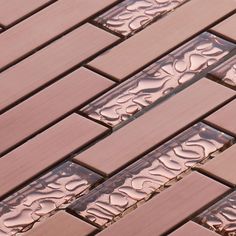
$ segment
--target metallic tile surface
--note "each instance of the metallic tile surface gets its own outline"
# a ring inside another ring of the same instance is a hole
[[[170,181],[177,181],[182,173],[198,163],[209,157],[213,153],[224,148],[228,144],[232,141],[232,137],[229,136],[202,123],[198,123],[147,155],[122,171],[79,199],[74,203],[70,207],[75,213],[101,226],[106,226],[115,221],[128,211],[133,208],[137,207],[138,202],[147,200],[154,192],[160,191],[160,188],[170,184]]]
[[[16,192],[4,200],[0,202],[0,235],[13,235],[18,232],[30,230],[29,229],[33,226],[34,222],[51,215],[57,210],[66,206],[77,196],[85,193],[91,186],[93,184],[100,179],[100,176],[76,164],[67,161],[66,163],[52,170],[48,173],[31,183],[22,189]]]
[[[100,16],[94,21],[99,23],[105,27],[113,31],[125,36],[136,31],[152,21],[155,18],[173,10],[177,7],[188,0],[129,0],[125,0]]]
[[[194,78],[197,74],[217,62],[236,46],[212,34],[205,32],[151,65],[125,82],[111,90],[103,96],[92,102],[81,110],[93,118],[101,121],[111,126],[116,126],[136,113],[169,93],[186,82]]]
[[[220,234],[220,235],[229,236],[235,236],[236,234],[236,191],[234,191],[234,192],[227,196],[205,211],[196,218],[196,221],[206,227]]]
[[[215,69],[211,72],[209,73],[211,74],[224,83],[228,84],[236,88],[236,56],[234,56],[220,65]]]

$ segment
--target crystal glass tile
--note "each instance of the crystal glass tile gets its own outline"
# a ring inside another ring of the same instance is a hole
[[[195,38],[156,62],[142,71],[116,87],[83,108],[82,111],[91,117],[113,127],[132,116],[139,111],[163,97],[186,82],[191,80],[202,71],[215,63],[230,52],[236,45],[222,39],[212,34],[205,32]]]
[[[201,214],[196,218],[196,222],[197,222],[202,225],[209,229],[213,230],[221,235],[228,236],[235,236],[236,234],[236,191],[234,191],[234,192],[224,198],[209,208]]]
[[[223,63],[216,68],[211,72],[209,73],[211,74],[216,78],[223,82],[236,88],[236,56],[234,56]]]
[[[198,123],[161,146],[143,157],[133,164],[129,166],[94,189],[74,202],[69,208],[77,214],[100,226],[106,226],[119,219],[122,215],[136,207],[140,203],[148,199],[153,193],[158,192],[164,187],[179,179],[184,172],[189,170],[198,163],[203,161],[215,152],[221,151],[232,142],[233,138],[203,123]]]
[[[0,236],[7,235],[13,235],[19,232],[26,231],[30,229],[36,221],[43,217],[47,217],[53,214],[57,210],[67,206],[76,197],[85,193],[94,183],[98,181],[101,177],[87,169],[71,162],[67,162],[57,168],[52,170],[46,174],[10,196],[4,200],[0,202]]]
[[[94,20],[106,28],[107,28],[121,35],[125,36],[133,33],[139,29],[143,27],[149,23],[155,18],[159,17],[173,10],[188,0],[126,0],[118,4]]]

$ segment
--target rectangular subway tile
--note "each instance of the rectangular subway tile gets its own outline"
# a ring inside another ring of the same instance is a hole
[[[232,142],[233,138],[225,134],[202,123],[198,123],[145,156],[138,161],[123,170],[79,199],[69,207],[70,209],[82,217],[100,226],[107,226],[123,216],[127,212],[139,205],[141,201],[146,201],[153,193],[160,191],[163,187],[167,186],[172,182],[176,182],[184,172],[191,169],[195,165],[204,161],[211,156],[214,152],[218,152],[223,150]]]
[[[145,0],[141,1],[131,0],[126,0],[118,4],[111,9],[101,15],[94,20],[100,24],[104,27],[109,29],[121,35],[128,36],[126,35],[132,34],[136,31],[142,28],[153,20],[164,15],[168,12],[173,11],[173,10],[188,0],[162,0],[158,1],[154,0]]]
[[[209,229],[210,229],[216,232],[221,235],[228,236],[234,236],[236,231],[236,212],[235,208],[236,200],[236,191],[234,191],[234,192],[224,198],[212,206],[202,213],[196,218],[196,222],[197,222]]]
[[[83,112],[93,118],[101,121],[111,126],[115,126],[121,123],[131,117],[137,112],[173,91],[174,89],[179,87],[186,82],[191,80],[202,71],[217,62],[223,57],[236,47],[236,45],[232,44],[213,35],[208,33],[202,33],[202,34],[180,47],[161,59],[157,61],[142,71],[108,92],[103,96],[92,102],[82,109]]]
[[[215,32],[223,37],[227,38],[235,42],[236,42],[236,33],[235,29],[236,21],[236,14],[234,14],[215,26],[210,30],[213,32]]]
[[[117,40],[117,37],[89,24],[85,24],[39,51],[0,74],[0,110],[5,109],[14,103],[46,84],[49,83],[58,76],[81,62]]]
[[[84,194],[95,183],[100,179],[100,176],[85,168],[71,162],[67,162],[62,165],[50,171],[46,174],[39,178],[0,202],[0,232],[4,235],[12,235],[22,231],[26,231],[30,229],[36,221],[40,220],[43,216],[45,218],[55,213],[59,209],[63,208],[69,204],[75,197]]]
[[[214,78],[218,80],[218,81],[229,85],[233,87],[232,88],[236,89],[236,56],[233,56],[233,57],[229,59],[210,72],[210,74],[214,76]]]
[[[6,155],[0,158],[0,197],[1,197],[35,176],[58,162],[61,161],[75,150],[88,144],[96,138],[106,132],[106,128],[98,124],[80,116],[77,114],[73,114],[58,123],[48,129],[25,143]]]
[[[218,234],[209,230],[204,227],[200,226],[201,225],[194,223],[196,222],[189,221],[189,222],[185,224],[181,227],[174,231],[173,233],[169,234],[169,236],[185,236],[189,235],[194,236],[217,236]]]
[[[51,5],[23,21],[6,31],[0,35],[0,52],[1,50],[0,68],[3,68],[18,59],[27,54],[51,40],[64,32],[74,26],[82,22],[99,11],[112,4],[118,0],[104,0],[100,1],[86,0],[60,0]],[[31,37],[25,37],[29,35]]]
[[[113,84],[111,81],[85,68],[80,68],[57,82],[48,87],[22,103],[1,115],[0,120],[0,153],[4,152],[27,138],[56,120],[75,109]]]
[[[162,235],[188,218],[197,211],[226,192],[228,188],[220,183],[196,172],[193,172],[182,180],[164,191],[128,215],[98,234],[100,236],[121,236],[119,235],[127,236]]]
[[[5,25],[3,26],[8,26],[16,21],[33,12],[39,8],[51,2],[56,1],[54,0],[39,0],[35,1],[29,0],[20,0],[22,1],[14,0],[10,0],[12,1],[6,0],[1,0],[0,5],[0,24]]]
[[[110,135],[90,148],[79,154],[73,159],[76,161],[81,162],[101,172],[106,175],[110,175],[125,165],[134,160],[139,156],[146,151],[197,120],[230,98],[235,94],[232,90],[204,78],[197,82],[172,98],[149,111],[144,114],[120,129],[114,132]]]
[[[209,176],[213,176],[214,178],[219,179],[234,187],[236,187],[236,173],[235,169],[236,163],[236,144],[232,146],[223,153],[218,156],[215,159],[211,160],[207,163],[199,167],[203,172],[208,174]]]
[[[149,27],[130,38],[126,40],[110,50],[106,53],[99,56],[89,63],[89,65],[111,76],[120,81],[148,63],[149,63],[186,40],[203,30],[232,11],[236,8],[236,2],[233,0],[221,1],[223,0],[207,0],[202,3],[202,0],[196,0],[194,1],[190,1],[182,6],[172,13],[160,20],[156,22]]]
[[[63,211],[60,211],[60,212],[54,215],[48,219],[44,222],[36,226],[31,230],[27,233],[26,232],[25,236],[87,236],[95,232],[96,228],[93,226],[69,214]]]
[[[205,118],[206,121],[226,131],[235,136],[236,136],[236,124],[235,120],[236,114],[236,99],[234,99],[234,100],[227,104],[223,107],[211,115]],[[236,96],[236,93],[234,93],[235,94]]]

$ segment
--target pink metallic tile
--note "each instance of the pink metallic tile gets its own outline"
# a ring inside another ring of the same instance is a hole
[[[48,217],[53,214],[57,210],[68,205],[75,197],[83,194],[96,182],[102,177],[76,164],[67,161],[66,163],[57,168],[52,170],[48,173],[36,180],[17,192],[0,202],[0,235],[12,235],[18,232],[24,232],[30,229],[36,221],[38,221],[42,218]]]
[[[159,16],[159,17],[173,10],[188,0],[129,0],[125,0],[100,16],[94,21],[99,23],[105,27],[113,31],[125,36],[130,34],[143,27]]]
[[[215,69],[211,72],[209,73],[212,75],[224,83],[225,83],[234,87],[235,89],[236,87],[236,55],[220,65]]]
[[[194,76],[210,66],[226,55],[233,49],[236,45],[226,41],[210,33],[203,33],[176,50],[151,65],[136,75],[132,77],[125,82],[111,90],[103,96],[92,102],[82,109],[82,111],[94,119],[99,120],[111,126],[116,126],[136,113],[169,93],[186,82],[194,78]]]
[[[196,221],[206,227],[222,235],[227,236],[235,236],[236,234],[236,191],[234,191],[234,192],[227,196],[205,211],[196,218]]]
[[[161,188],[172,183],[169,181],[177,181],[180,177],[182,173],[188,170],[196,164],[201,162],[217,151],[223,150],[233,139],[229,136],[202,123],[198,123],[163,145],[152,152],[148,154],[138,161],[125,169],[76,201],[70,207],[75,213],[100,226],[106,226],[114,222],[127,212],[136,207],[141,202],[145,201],[155,192],[159,192]]]

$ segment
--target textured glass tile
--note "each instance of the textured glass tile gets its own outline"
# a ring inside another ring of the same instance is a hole
[[[117,33],[125,36],[130,34],[143,27],[149,23],[155,18],[163,15],[170,11],[174,10],[178,6],[187,1],[188,0],[125,0],[100,16],[94,21],[99,23],[105,27]]]
[[[163,187],[180,178],[181,174],[200,162],[206,159],[213,153],[223,149],[232,142],[233,138],[225,134],[202,123],[198,123],[158,148],[148,154],[133,164],[111,178],[74,202],[70,207],[75,213],[101,226],[106,226],[120,218],[126,212],[137,206],[137,204],[148,199],[154,192],[160,191]]]
[[[76,164],[68,162],[51,171],[4,200],[0,202],[0,236],[7,235],[12,235],[21,231],[26,231],[32,227],[35,221],[37,221],[42,217],[47,217],[57,210],[68,205],[75,197],[84,194],[91,186],[93,184],[100,179],[100,176]]]
[[[168,94],[176,88],[193,78],[197,74],[216,62],[223,57],[236,46],[235,45],[209,33],[203,33],[176,50],[154,63],[139,73],[113,89],[104,95],[92,102],[82,109],[82,111],[94,119],[99,120],[111,126],[114,126],[119,124],[147,106]]]
[[[211,74],[223,82],[230,85],[234,87],[236,87],[236,56],[234,56],[220,65],[209,74]]]
[[[234,192],[224,198],[205,211],[196,218],[196,221],[202,225],[222,235],[227,236],[235,236],[236,234],[236,191],[234,191]]]

